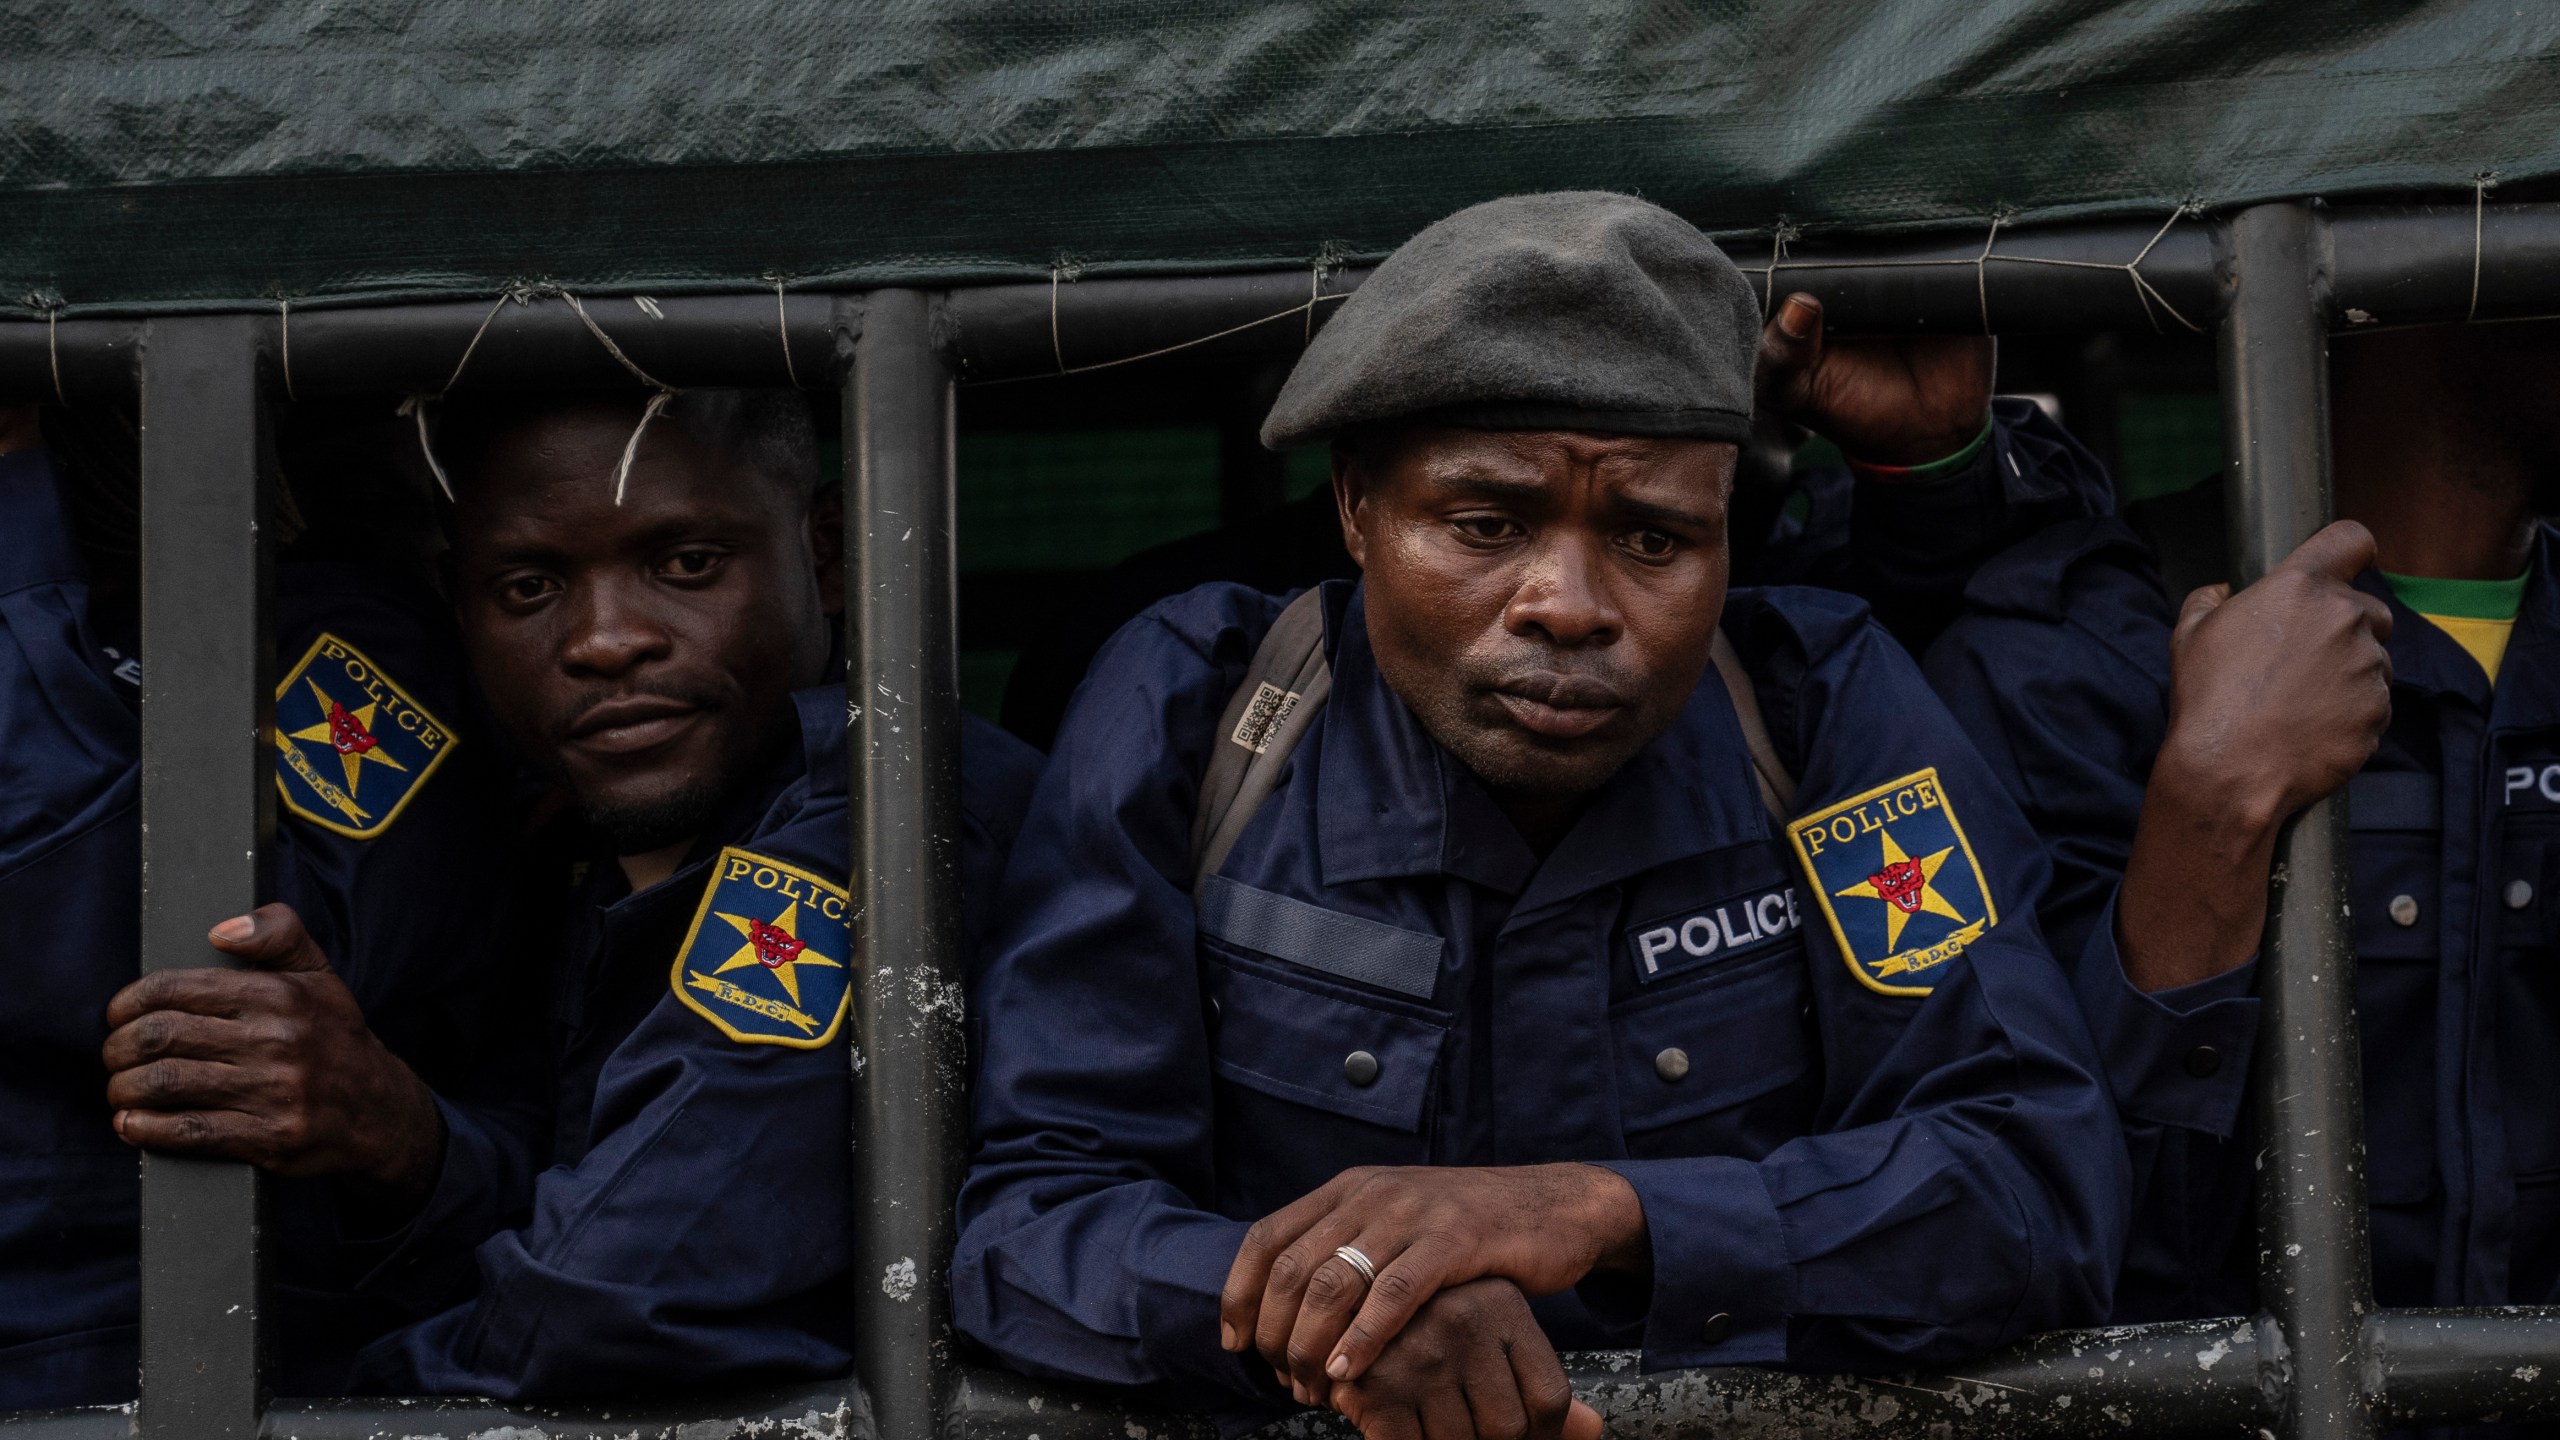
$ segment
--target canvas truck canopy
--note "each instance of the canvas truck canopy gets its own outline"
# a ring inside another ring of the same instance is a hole
[[[2165,215],[2181,204],[2419,189],[2464,192],[2492,173],[2508,186],[2560,171],[2560,10],[2505,0],[2362,0],[2308,7],[2285,0],[1700,0],[1688,4],[1535,0],[1302,0],[1290,4],[1107,0],[1061,8],[982,0],[866,5],[820,0],[483,5],[449,0],[120,0],[68,7],[19,3],[0,64],[0,296],[64,315],[493,293],[520,283],[655,292],[1033,277],[1273,268],[1381,254],[1433,217],[1495,194],[1568,186],[1635,190],[1740,243],[1786,222],[1810,232]]]

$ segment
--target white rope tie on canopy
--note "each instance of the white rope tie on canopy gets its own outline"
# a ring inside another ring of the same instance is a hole
[[[1134,364],[1215,342],[1246,331],[1301,315],[1308,317],[1306,335],[1311,342],[1313,314],[1320,304],[1345,300],[1350,292],[1327,294],[1321,289],[1329,261],[1320,258],[1312,268],[1310,294],[1306,301],[1214,332],[1128,356],[1070,366],[1064,363],[1058,297],[1062,281],[1072,279],[1072,272],[1061,275],[1061,267],[1053,266],[1049,307],[1054,368],[1053,372],[996,378],[965,382],[972,388],[978,388],[1065,377]]]
[[[422,453],[449,502],[455,498],[452,485],[432,447],[426,411],[429,402],[443,400],[458,385],[477,349],[500,313],[510,303],[530,305],[536,298],[561,298],[619,366],[653,392],[623,449],[613,474],[614,504],[621,505],[625,499],[630,472],[646,430],[682,392],[646,371],[603,329],[576,295],[556,285],[512,286],[494,302],[472,334],[442,389],[432,395],[414,394],[405,399],[398,413],[414,417]],[[656,315],[656,307],[641,296],[642,312]],[[784,353],[787,367],[791,359],[785,334]],[[777,281],[777,301],[780,305],[780,287]]]
[[[2481,285],[2486,192],[2495,187],[2500,177],[2495,170],[2481,172],[2474,177],[2474,217],[2470,294],[2464,324],[2476,321]]]
[[[1971,257],[1830,262],[1784,259],[1785,242],[1799,237],[1800,232],[1782,222],[1773,241],[1772,258],[1764,273],[1764,308],[1774,306],[1776,275],[1779,270],[1830,270],[1851,271],[1875,269],[1969,267],[1975,271],[1981,323],[1986,334],[1991,332],[1987,279],[1988,265],[1999,263],[2122,272],[2131,280],[2138,301],[2157,332],[2161,330],[2155,306],[2192,333],[2204,334],[2203,328],[2187,318],[2141,273],[2140,266],[2182,218],[2199,210],[2193,202],[2181,203],[2129,262],[2115,263],[1996,253],[1997,232],[2009,217],[2006,213],[1992,216],[1982,251]]]

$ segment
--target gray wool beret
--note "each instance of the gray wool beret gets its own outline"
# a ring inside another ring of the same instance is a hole
[[[1740,441],[1748,437],[1754,360],[1761,326],[1759,299],[1724,252],[1688,222],[1645,200],[1607,192],[1559,192],[1509,197],[1472,206],[1432,224],[1401,246],[1346,300],[1302,355],[1261,429],[1263,445],[1283,450],[1388,420],[1496,429],[1558,429]]]

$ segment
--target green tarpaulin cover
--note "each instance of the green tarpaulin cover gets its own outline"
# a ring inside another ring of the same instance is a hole
[[[1238,0],[8,0],[0,6],[0,297],[82,311],[483,294],[528,281],[640,292],[1030,276],[1273,267],[1381,253],[1440,213],[1498,193],[1564,187],[1624,188],[1660,200],[1749,251],[1782,219],[1810,231],[2167,214],[2180,203],[2431,188],[2465,195],[2485,171],[2515,184],[2560,173],[2560,5],[2542,0]]]

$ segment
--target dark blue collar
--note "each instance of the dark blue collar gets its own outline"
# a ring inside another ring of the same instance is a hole
[[[1596,793],[1543,865],[1478,781],[1434,740],[1379,673],[1367,638],[1363,590],[1355,582],[1329,582],[1325,605],[1335,685],[1322,722],[1319,831],[1323,878],[1328,885],[1385,877],[1445,873],[1521,897],[1517,912],[1560,902],[1684,857],[1767,837],[1770,832],[1727,692],[1711,669],[1671,727],[1634,757]]]
[[[2560,584],[2555,584],[2554,560],[2560,557],[2560,533],[2547,524],[2537,527],[2527,584],[2494,689],[2474,658],[2453,639],[2400,601],[2377,570],[2368,570],[2355,581],[2358,588],[2383,600],[2391,607],[2395,626],[2387,647],[2394,669],[2393,687],[2432,696],[2459,696],[2490,717],[2494,729],[2521,730],[2560,726]]]

